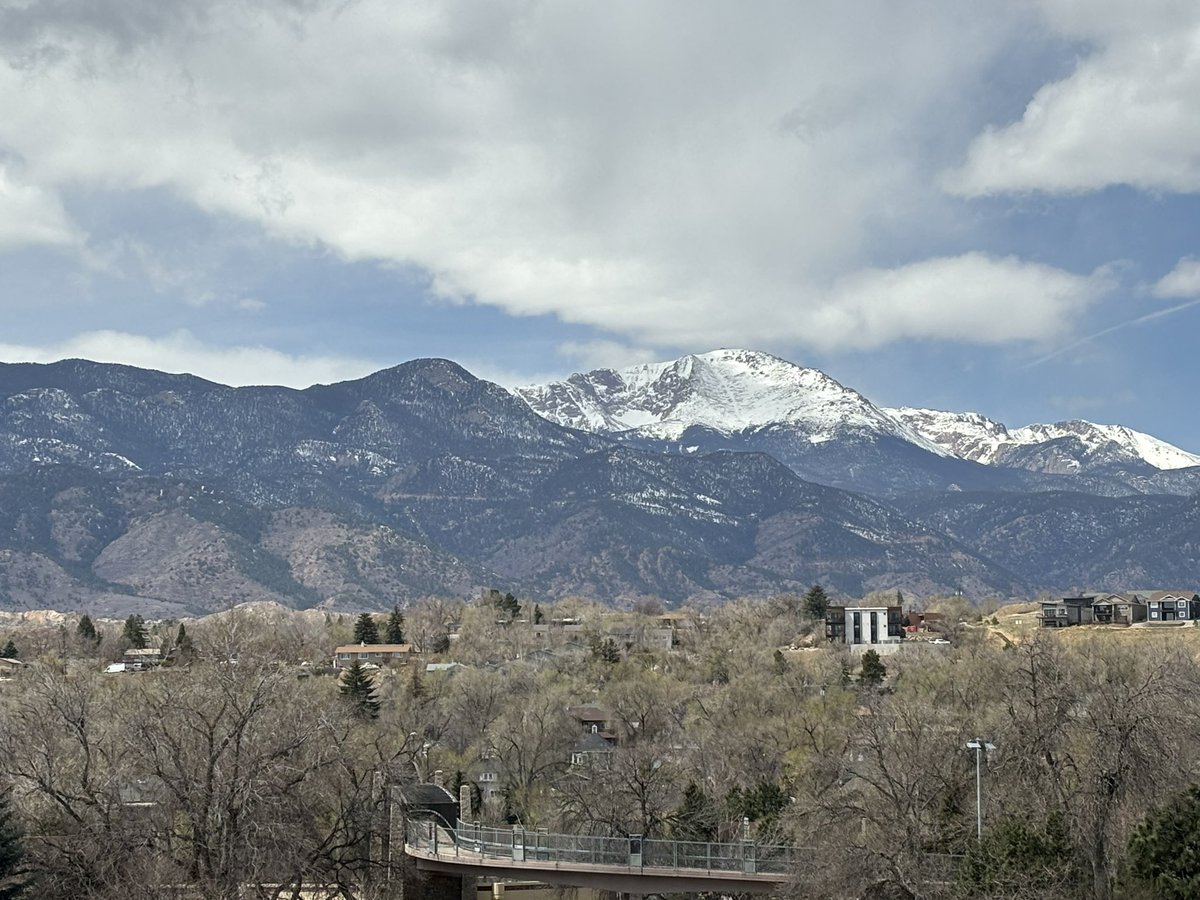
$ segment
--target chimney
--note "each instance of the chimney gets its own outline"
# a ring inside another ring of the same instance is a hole
[[[439,769],[434,771],[432,778],[432,781],[436,786],[444,788],[444,774],[443,770]]]

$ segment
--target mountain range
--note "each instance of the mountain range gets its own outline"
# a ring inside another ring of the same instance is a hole
[[[766,452],[783,462],[803,478],[851,490],[898,497],[916,490],[1066,490],[1111,495],[1160,492],[1188,494],[1200,489],[1200,457],[1128,428],[1075,421],[1011,429],[978,414],[883,408],[821,372],[760,352],[733,349],[688,356],[670,362],[577,374],[561,382],[517,388],[516,392],[539,414],[558,423],[657,451],[695,454],[719,449]]]
[[[1075,588],[1189,583],[1197,551],[1197,457],[1129,429],[1074,423],[1011,430],[978,416],[880,408],[822,373],[759,352],[727,350],[618,371],[605,369],[509,393],[446,360],[417,360],[353,381],[307,388],[229,387],[194,377],[84,361],[0,365],[0,609],[87,609],[107,614],[179,615],[210,611],[247,600],[271,599],[298,607],[385,608],[436,593],[463,596],[493,586],[544,600],[576,594],[617,604],[652,595],[671,603],[803,590],[818,580],[837,595],[896,589],[919,595],[955,591],[1006,596]]]

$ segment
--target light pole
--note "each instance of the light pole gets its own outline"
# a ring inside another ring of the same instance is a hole
[[[975,750],[976,758],[976,800],[977,822],[977,841],[982,842],[982,801],[981,778],[981,759],[984,751],[990,752],[996,749],[993,744],[981,738],[976,738],[966,742],[966,748]]]

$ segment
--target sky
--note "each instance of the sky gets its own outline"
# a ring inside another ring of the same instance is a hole
[[[1191,0],[947,0],[811,2],[657,2],[310,0],[0,0],[0,361],[43,361],[80,357],[197,374],[222,383],[307,385],[353,378],[418,357],[450,357],[478,375],[510,386],[726,347],[757,348],[824,371],[878,403],[976,411],[1013,426],[1075,418],[1126,425],[1200,452],[1196,365],[1200,320],[1200,5]]]

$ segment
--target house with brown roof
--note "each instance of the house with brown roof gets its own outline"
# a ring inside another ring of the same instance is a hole
[[[379,667],[406,665],[412,654],[411,644],[370,644],[360,643],[335,647],[332,666],[337,669],[347,668],[356,661],[362,664],[372,664]]]
[[[1093,620],[1098,624],[1115,624],[1129,625],[1147,620],[1148,610],[1144,594],[1130,593],[1099,595],[1093,600],[1092,607]]]

